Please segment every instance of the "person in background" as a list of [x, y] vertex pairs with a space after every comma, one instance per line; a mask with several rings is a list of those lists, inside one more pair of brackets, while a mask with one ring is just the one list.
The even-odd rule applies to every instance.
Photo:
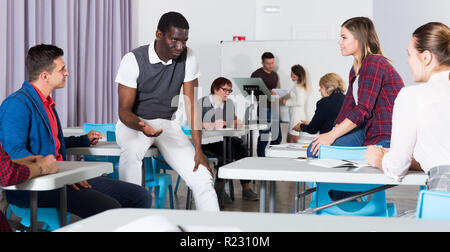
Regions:
[[345, 97], [343, 93], [345, 92], [344, 82], [340, 76], [334, 73], [328, 73], [321, 78], [319, 84], [320, 88], [319, 90], [321, 94], [322, 98], [317, 102], [316, 106], [316, 110], [313, 118], [310, 122], [308, 121], [302, 121], [294, 126], [292, 130], [299, 132], [305, 132], [311, 134], [316, 134], [318, 131], [321, 135], [330, 131], [331, 131], [334, 126], [334, 122], [336, 119], [340, 111]]
[[405, 176], [409, 169], [428, 171], [437, 166], [450, 165], [450, 132], [448, 128], [450, 124], [450, 114], [448, 110], [450, 106], [450, 28], [443, 23], [433, 22], [424, 25], [415, 30], [407, 48], [408, 56], [408, 63], [412, 71], [414, 82], [424, 82], [425, 84], [407, 87], [401, 90], [395, 102], [392, 123], [392, 134], [390, 150], [377, 146], [369, 146], [365, 155], [366, 162], [370, 165], [379, 168], [387, 175], [399, 181]]
[[399, 92], [404, 86], [402, 79], [390, 62], [384, 57], [375, 28], [371, 20], [365, 17], [355, 17], [344, 22], [341, 28], [341, 38], [339, 42], [343, 56], [353, 56], [354, 64], [350, 72], [349, 87], [339, 115], [335, 122], [335, 127], [330, 131], [319, 136], [314, 139], [307, 152], [309, 157], [317, 157], [319, 145], [350, 146], [357, 146], [380, 145], [386, 147], [390, 145], [392, 113], [394, 102]]
[[[49, 155], [45, 157], [39, 156], [30, 156], [22, 159], [12, 160], [9, 155], [4, 149], [0, 143], [0, 187], [6, 187], [21, 184], [32, 178], [39, 176], [56, 173], [58, 169], [55, 157], [53, 155]], [[12, 232], [11, 228], [7, 220], [0, 210], [0, 232]]]
[[[75, 147], [87, 147], [98, 142], [101, 137], [101, 133], [93, 131], [86, 135], [78, 137], [64, 137], [59, 119], [51, 93], [58, 89], [64, 88], [69, 74], [63, 59], [64, 51], [53, 45], [42, 44], [30, 48], [27, 54], [26, 63], [29, 81], [25, 81], [21, 89], [7, 97], [0, 107], [0, 139], [5, 149], [14, 160], [34, 155], [54, 155], [57, 161], [66, 160], [66, 148]], [[152, 199], [150, 193], [143, 187], [101, 176], [87, 181], [83, 181], [67, 187], [67, 207], [69, 212], [82, 218], [86, 218], [110, 209], [121, 208], [150, 208]], [[39, 192], [37, 206], [45, 208], [59, 208], [59, 190]], [[29, 191], [16, 191], [6, 191], [7, 202], [22, 208], [29, 208]]]
[[[269, 125], [268, 129], [259, 131], [259, 136], [257, 144], [257, 153], [258, 157], [264, 157], [266, 148], [269, 140], [271, 140], [270, 145], [277, 145], [281, 143], [282, 139], [282, 134], [281, 130], [280, 121], [279, 111], [272, 111], [272, 105], [269, 100], [267, 103], [267, 108], [258, 108], [258, 113], [265, 111], [266, 113], [266, 120]], [[251, 78], [261, 78], [269, 90], [271, 91], [272, 95], [277, 95], [273, 89], [280, 89], [279, 75], [274, 71], [275, 62], [275, 58], [273, 54], [269, 52], [265, 52], [262, 56], [262, 67], [252, 73]], [[271, 132], [273, 134], [270, 139], [268, 139]], [[260, 120], [265, 116], [259, 115]]]
[[306, 72], [304, 68], [300, 65], [294, 65], [291, 69], [291, 78], [294, 83], [295, 81], [295, 86], [290, 90], [289, 94], [281, 98], [281, 103], [284, 105], [289, 107], [290, 122], [289, 125], [289, 131], [287, 135], [287, 143], [297, 143], [300, 138], [300, 135], [298, 131], [293, 130], [294, 127], [298, 122], [307, 120], [306, 106], [307, 102], [307, 92], [308, 88]]
[[[211, 94], [200, 99], [199, 104], [201, 107], [203, 128], [208, 129], [237, 128], [241, 128], [243, 123], [235, 114], [235, 107], [233, 101], [227, 98], [232, 92], [232, 82], [226, 78], [220, 77], [213, 82], [211, 86]], [[210, 154], [218, 158], [219, 162], [218, 167], [224, 165], [223, 155], [224, 151], [224, 145], [223, 141], [204, 145], [202, 147], [205, 153]], [[232, 137], [231, 140], [232, 148], [231, 146], [232, 157], [234, 161], [239, 160], [248, 156], [247, 153], [248, 152], [241, 139], [237, 137]], [[259, 199], [258, 195], [251, 190], [249, 180], [241, 180], [242, 190], [242, 199], [244, 200], [255, 201]], [[229, 197], [225, 192], [225, 181], [219, 178], [218, 177], [215, 189], [217, 193], [220, 208], [223, 208], [225, 202]]]

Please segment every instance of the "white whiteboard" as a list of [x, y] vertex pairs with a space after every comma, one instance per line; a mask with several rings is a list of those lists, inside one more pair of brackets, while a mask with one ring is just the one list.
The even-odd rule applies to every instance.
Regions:
[[[253, 71], [261, 67], [261, 57], [264, 52], [272, 52], [275, 56], [275, 71], [279, 74], [281, 88], [289, 90], [295, 85], [290, 78], [291, 68], [294, 64], [299, 64], [303, 66], [307, 73], [309, 84], [309, 99], [307, 109], [309, 120], [313, 116], [316, 102], [320, 99], [319, 86], [319, 81], [322, 76], [328, 73], [333, 72], [339, 74], [346, 84], [348, 85], [349, 72], [353, 64], [353, 56], [346, 57], [342, 56], [337, 41], [333, 40], [292, 40], [288, 41], [226, 41], [221, 43], [221, 75], [231, 80], [236, 77], [250, 77]], [[237, 88], [233, 88], [236, 95], [240, 92]]]

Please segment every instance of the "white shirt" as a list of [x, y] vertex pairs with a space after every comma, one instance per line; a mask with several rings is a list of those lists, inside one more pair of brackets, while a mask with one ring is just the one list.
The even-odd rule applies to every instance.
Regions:
[[445, 165], [450, 165], [450, 82], [449, 77], [450, 71], [445, 71], [433, 75], [428, 82], [425, 84], [403, 88], [398, 95], [395, 102], [392, 120], [392, 128], [391, 147], [388, 153], [384, 157], [382, 161], [383, 169], [386, 175], [390, 176], [399, 181], [406, 175], [411, 164], [412, 157], [420, 164], [422, 169], [427, 172], [433, 167]]
[[[115, 80], [116, 82], [131, 88], [137, 88], [137, 81], [140, 72], [138, 64], [134, 54], [131, 51], [124, 56], [122, 60]], [[187, 47], [187, 55], [185, 73], [185, 77], [184, 82], [189, 82], [199, 78], [201, 73], [195, 56], [193, 50]], [[154, 48], [156, 42], [152, 42], [149, 47], [149, 59], [151, 64], [161, 63], [164, 65], [172, 65], [172, 59], [167, 62], [163, 62], [158, 56]]]
[[307, 91], [302, 87], [300, 87], [295, 83], [293, 88], [289, 92], [289, 97], [286, 101], [286, 106], [289, 107], [289, 114], [290, 118], [289, 129], [289, 134], [296, 136], [299, 136], [299, 133], [291, 129], [297, 125], [301, 120], [308, 120], [306, 113]]
[[353, 89], [352, 87], [354, 99], [355, 100], [355, 104], [358, 105], [358, 99], [359, 95], [358, 97], [359, 85], [359, 76], [358, 74], [353, 84]]

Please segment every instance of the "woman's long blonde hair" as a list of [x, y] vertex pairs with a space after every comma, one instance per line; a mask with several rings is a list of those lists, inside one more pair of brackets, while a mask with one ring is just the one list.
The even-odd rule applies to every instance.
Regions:
[[359, 43], [361, 52], [361, 58], [355, 58], [354, 65], [354, 70], [357, 75], [359, 74], [363, 61], [367, 56], [376, 54], [384, 57], [383, 52], [381, 48], [380, 42], [373, 23], [369, 18], [365, 17], [355, 17], [345, 21], [341, 26], [344, 27], [352, 33], [352, 34]]

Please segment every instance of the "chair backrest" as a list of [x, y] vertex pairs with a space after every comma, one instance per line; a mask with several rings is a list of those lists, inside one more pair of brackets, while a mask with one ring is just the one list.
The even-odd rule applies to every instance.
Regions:
[[450, 220], [450, 192], [427, 191], [425, 190], [419, 193], [416, 215], [417, 219], [433, 219], [446, 220]]
[[341, 159], [359, 161], [363, 161], [365, 160], [364, 156], [367, 149], [367, 147], [352, 147], [332, 146], [320, 146], [319, 151], [318, 157], [323, 159], [327, 158], [328, 159]]
[[105, 139], [109, 142], [115, 142], [116, 140], [116, 136], [115, 131], [107, 131], [106, 134], [107, 139]]
[[115, 131], [115, 124], [111, 123], [107, 124], [99, 124], [83, 123], [83, 131], [84, 133], [88, 133], [92, 130], [94, 130], [104, 134], [108, 133], [106, 132], [108, 131]]

